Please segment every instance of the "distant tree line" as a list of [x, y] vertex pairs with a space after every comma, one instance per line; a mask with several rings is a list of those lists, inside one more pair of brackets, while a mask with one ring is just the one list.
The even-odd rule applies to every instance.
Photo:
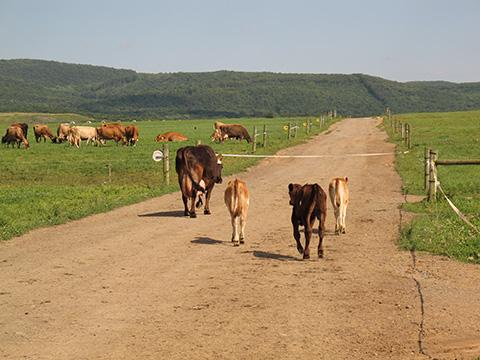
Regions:
[[397, 113], [414, 112], [480, 109], [480, 83], [420, 82], [401, 83], [361, 74], [343, 75], [310, 74], [252, 73], [225, 71], [202, 73], [173, 73], [145, 74], [97, 66], [69, 64], [50, 61], [30, 60], [0, 60], [0, 111], [73, 112], [85, 114], [143, 118], [176, 117], [184, 118], [207, 117], [275, 116], [318, 115], [334, 108], [341, 114], [358, 116], [382, 113], [387, 106]]

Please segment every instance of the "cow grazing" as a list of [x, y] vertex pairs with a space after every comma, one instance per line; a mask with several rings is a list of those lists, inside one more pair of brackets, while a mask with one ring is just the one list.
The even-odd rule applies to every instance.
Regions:
[[346, 226], [345, 222], [346, 212], [349, 200], [348, 177], [342, 178], [336, 178], [332, 179], [329, 185], [329, 194], [330, 198], [334, 211], [335, 218], [336, 222], [335, 227], [335, 233], [338, 234], [342, 233], [345, 234], [346, 232]]
[[9, 126], [18, 127], [20, 127], [21, 128], [23, 132], [23, 136], [26, 138], [28, 138], [28, 124], [24, 123], [13, 123]]
[[122, 125], [116, 124], [103, 124], [102, 126], [97, 128], [98, 137], [102, 141], [110, 140], [114, 140], [117, 144], [122, 141], [122, 144], [126, 144], [125, 133], [125, 129]]
[[67, 123], [63, 123], [59, 125], [57, 129], [57, 141], [60, 142], [66, 141], [68, 137], [68, 135], [71, 125]]
[[67, 138], [69, 142], [70, 142], [72, 146], [80, 147], [81, 140], [87, 140], [87, 145], [91, 142], [95, 144], [97, 143], [98, 136], [96, 127], [82, 126], [71, 126], [68, 132]]
[[17, 126], [11, 126], [9, 127], [8, 127], [5, 134], [2, 138], [1, 140], [2, 144], [6, 144], [7, 148], [9, 146], [8, 145], [12, 144], [12, 148], [17, 144], [18, 149], [23, 142], [25, 149], [29, 149], [29, 143], [25, 136], [24, 135], [23, 130], [21, 127]]
[[[197, 195], [202, 193], [206, 195], [204, 210], [204, 214], [210, 214], [209, 203], [212, 191], [215, 183], [222, 183], [221, 173], [222, 169], [221, 157], [216, 154], [211, 147], [204, 145], [189, 146], [178, 149], [176, 155], [176, 170], [180, 187], [182, 194], [182, 200], [184, 204], [184, 215], [192, 218], [196, 218], [195, 207], [195, 202]], [[191, 200], [190, 211], [188, 208], [188, 200]]]
[[167, 133], [157, 135], [155, 139], [156, 142], [162, 142], [177, 141], [181, 142], [182, 141], [188, 141], [188, 138], [184, 135], [180, 133], [176, 132], [165, 132]]
[[247, 130], [243, 125], [237, 124], [224, 124], [219, 126], [219, 128], [215, 130], [214, 134], [212, 134], [212, 138], [218, 130], [219, 132], [221, 141], [226, 139], [226, 138], [243, 140], [245, 139], [249, 143], [253, 142]]
[[139, 138], [139, 132], [137, 126], [126, 126], [125, 129], [125, 136], [127, 143], [127, 145], [136, 146], [137, 143]]
[[228, 135], [223, 133], [222, 132], [220, 129], [215, 129], [211, 136], [212, 143], [213, 142], [219, 142], [223, 143], [224, 141], [228, 139]]
[[218, 121], [217, 120], [214, 124], [214, 129], [216, 130], [220, 130], [220, 127], [224, 125], [225, 125], [225, 123]]
[[[297, 250], [302, 254], [304, 259], [309, 259], [310, 255], [309, 246], [312, 233], [312, 228], [316, 218], [319, 220], [319, 228], [318, 232], [319, 236], [318, 255], [321, 259], [323, 256], [323, 240], [325, 229], [325, 224], [327, 207], [326, 203], [327, 195], [318, 184], [308, 184], [304, 185], [294, 184], [289, 184], [288, 187], [290, 199], [290, 205], [293, 206], [291, 218], [294, 236], [297, 244]], [[300, 237], [299, 226], [304, 226], [305, 238], [305, 248], [303, 248], [300, 242]]]
[[56, 138], [51, 131], [47, 125], [34, 125], [33, 127], [35, 139], [38, 144], [41, 141], [42, 137], [45, 143], [47, 138], [51, 140], [52, 142], [56, 142]]
[[231, 215], [232, 227], [232, 241], [236, 247], [244, 243], [244, 232], [246, 223], [249, 204], [249, 192], [246, 183], [240, 180], [236, 179], [228, 182], [224, 197], [225, 203]]

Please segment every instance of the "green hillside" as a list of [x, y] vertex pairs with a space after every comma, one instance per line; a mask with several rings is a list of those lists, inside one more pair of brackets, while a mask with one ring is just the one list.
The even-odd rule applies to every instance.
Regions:
[[336, 108], [339, 113], [347, 115], [365, 115], [382, 113], [387, 105], [397, 113], [433, 111], [450, 111], [480, 109], [480, 83], [418, 82], [401, 83], [361, 74], [343, 75], [310, 74], [254, 73], [224, 71], [200, 73], [172, 73], [146, 74], [97, 66], [69, 64], [50, 61], [32, 60], [0, 60], [0, 111], [76, 112], [84, 114], [126, 117], [218, 117], [315, 115]]

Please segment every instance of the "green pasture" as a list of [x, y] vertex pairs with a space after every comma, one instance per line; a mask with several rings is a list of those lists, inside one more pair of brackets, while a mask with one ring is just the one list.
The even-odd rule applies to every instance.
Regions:
[[[126, 147], [110, 142], [100, 147], [83, 145], [78, 149], [65, 144], [35, 143], [32, 126], [36, 123], [47, 123], [54, 132], [60, 122], [75, 121], [77, 125], [87, 125], [86, 121], [93, 121], [92, 126], [97, 126], [100, 120], [74, 114], [31, 114], [5, 113], [0, 115], [0, 127], [2, 134], [8, 124], [19, 121], [29, 123], [29, 139], [31, 146], [29, 150], [0, 147], [0, 239], [8, 239], [22, 234], [33, 228], [57, 224], [164, 194], [178, 189], [174, 163], [176, 149], [186, 145], [194, 145], [197, 140], [210, 145], [219, 153], [250, 153], [253, 145], [234, 140], [221, 144], [212, 144], [210, 138], [215, 120], [144, 120], [136, 122], [140, 133], [140, 139], [136, 147]], [[230, 123], [242, 123], [251, 132], [255, 124], [262, 133], [264, 123], [268, 128], [269, 137], [267, 149], [262, 147], [262, 136], [257, 137], [257, 154], [272, 154], [282, 148], [300, 143], [308, 138], [303, 124], [308, 119], [313, 120], [311, 135], [317, 134], [327, 128], [328, 123], [321, 129], [315, 118], [246, 118], [224, 121]], [[162, 163], [151, 160], [153, 151], [162, 148], [162, 144], [154, 142], [155, 135], [169, 131], [178, 131], [189, 137], [189, 142], [169, 143], [171, 156], [171, 186], [163, 184]], [[224, 158], [224, 175], [240, 172], [256, 163], [259, 159], [243, 158]], [[284, 126], [290, 122], [297, 122], [300, 126], [297, 137], [288, 141]], [[111, 182], [108, 173], [109, 165], [112, 171]], [[179, 198], [178, 209], [183, 206]]]
[[[407, 153], [397, 155], [397, 168], [402, 178], [405, 194], [425, 195], [424, 184], [424, 152], [426, 147], [438, 151], [439, 159], [480, 159], [480, 111], [408, 114], [395, 116], [398, 121], [411, 124], [413, 148]], [[401, 243], [402, 247], [446, 255], [467, 262], [480, 263], [480, 235], [468, 227], [452, 210], [441, 194], [438, 194], [438, 200], [432, 204], [425, 200], [417, 203], [407, 203], [403, 208], [417, 214], [412, 223], [405, 227], [402, 232]], [[438, 178], [446, 194], [477, 228], [480, 229], [480, 166], [438, 166]], [[406, 151], [399, 134], [394, 134], [388, 120], [386, 118], [384, 124], [392, 140], [396, 142], [399, 150]]]

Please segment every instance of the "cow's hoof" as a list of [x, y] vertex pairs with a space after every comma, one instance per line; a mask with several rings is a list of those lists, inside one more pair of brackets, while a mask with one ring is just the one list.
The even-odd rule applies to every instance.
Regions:
[[236, 247], [240, 245], [241, 244], [237, 241], [234, 241], [233, 244], [234, 247]]
[[210, 215], [211, 214], [210, 210], [206, 209], [204, 211], [205, 216], [206, 215]]
[[189, 217], [190, 215], [190, 218], [196, 218], [197, 217], [196, 213], [190, 213]]
[[189, 211], [184, 211], [184, 216], [189, 216], [190, 215]]
[[240, 239], [240, 244], [244, 244], [245, 243], [244, 239]]
[[319, 250], [318, 252], [318, 256], [319, 258], [323, 258], [324, 256], [323, 250]]
[[303, 257], [303, 259], [310, 259], [310, 255], [309, 254], [305, 254], [304, 252]]
[[346, 234], [346, 230], [344, 228], [342, 231], [342, 234]]
[[297, 251], [301, 254], [305, 253], [304, 252], [304, 250], [302, 246], [301, 245], [297, 245]]

